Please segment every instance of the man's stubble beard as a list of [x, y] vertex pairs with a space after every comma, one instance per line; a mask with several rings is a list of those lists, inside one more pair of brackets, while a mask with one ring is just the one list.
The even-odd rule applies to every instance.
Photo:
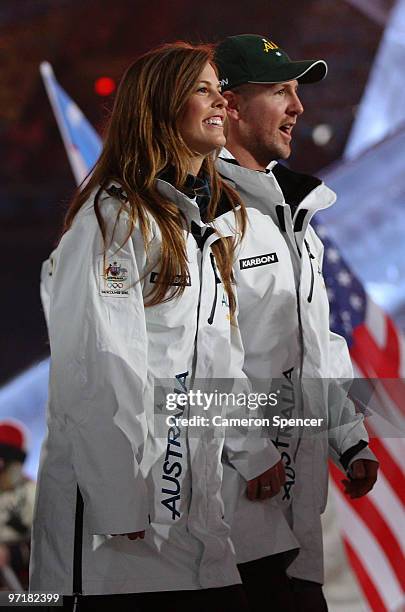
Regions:
[[255, 145], [250, 151], [253, 156], [263, 167], [267, 167], [272, 161], [280, 159], [285, 160], [289, 158], [291, 154], [291, 147], [289, 146], [278, 145], [277, 143], [273, 142], [261, 142], [256, 139]]

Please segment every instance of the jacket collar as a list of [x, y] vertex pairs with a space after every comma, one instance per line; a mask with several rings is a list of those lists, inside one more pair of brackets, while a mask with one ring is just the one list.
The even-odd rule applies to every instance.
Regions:
[[206, 225], [202, 221], [199, 207], [196, 201], [196, 198], [192, 199], [188, 196], [174, 187], [171, 183], [159, 178], [156, 181], [156, 185], [159, 193], [177, 205], [184, 215], [187, 221], [191, 224], [192, 221], [200, 226]]
[[[169, 182], [158, 178], [156, 181], [156, 185], [159, 193], [171, 201], [175, 203], [182, 212], [189, 223], [193, 221], [199, 225], [204, 225], [202, 221], [201, 222], [200, 210], [196, 201], [190, 198], [189, 196], [178, 190]], [[127, 194], [118, 181], [110, 181], [104, 191], [110, 196], [120, 200], [123, 203], [127, 201]]]
[[[297, 173], [276, 162], [271, 162], [267, 169], [267, 173], [247, 169], [240, 166], [227, 150], [222, 150], [221, 155], [217, 162], [217, 168], [223, 178], [226, 178], [239, 193], [244, 201], [247, 207], [251, 206], [270, 216], [283, 228], [279, 218], [293, 215], [295, 231], [303, 231], [316, 211], [330, 207], [336, 201], [336, 194], [319, 179], [308, 175]], [[286, 210], [291, 207], [291, 212]]]
[[[208, 179], [206, 175], [198, 176], [188, 174], [184, 184], [179, 190], [191, 199], [195, 200], [200, 210], [201, 217], [204, 218], [205, 213], [209, 205], [211, 195], [211, 191]], [[175, 174], [175, 170], [173, 166], [169, 166], [157, 176], [158, 178], [167, 182], [174, 186], [176, 178]]]

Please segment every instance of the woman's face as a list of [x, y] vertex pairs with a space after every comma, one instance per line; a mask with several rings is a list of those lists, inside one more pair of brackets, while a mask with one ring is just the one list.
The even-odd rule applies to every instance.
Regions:
[[220, 85], [213, 67], [208, 62], [199, 76], [196, 85], [187, 102], [179, 123], [180, 132], [185, 143], [195, 155], [192, 160], [190, 171], [197, 174], [205, 157], [214, 150], [225, 145], [224, 126], [227, 102], [220, 92]]

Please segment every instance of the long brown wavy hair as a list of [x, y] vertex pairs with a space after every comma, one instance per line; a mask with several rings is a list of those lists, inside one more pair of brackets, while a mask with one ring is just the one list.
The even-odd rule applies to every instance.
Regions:
[[[118, 181], [127, 194], [128, 202], [120, 208], [128, 210], [130, 217], [129, 238], [135, 224], [140, 226], [146, 249], [150, 232], [149, 214], [154, 218], [161, 232], [162, 242], [159, 264], [159, 281], [147, 297], [146, 306], [152, 306], [172, 299], [184, 291], [186, 283], [179, 283], [178, 279], [188, 279], [187, 255], [184, 234], [184, 218], [176, 205], [165, 198], [158, 192], [155, 181], [160, 172], [172, 166], [175, 172], [175, 186], [181, 190], [188, 174], [189, 161], [193, 154], [183, 140], [179, 130], [179, 122], [188, 99], [194, 90], [200, 74], [208, 62], [214, 67], [212, 50], [206, 45], [195, 46], [181, 41], [160, 47], [141, 56], [128, 68], [121, 81], [107, 128], [102, 152], [84, 188], [76, 193], [65, 217], [64, 232], [69, 229], [77, 213], [93, 191], [97, 189], [94, 207], [106, 248], [106, 228], [98, 198], [111, 179]], [[225, 197], [234, 211], [238, 236], [242, 236], [246, 226], [246, 211], [237, 193], [222, 180], [215, 169], [213, 156], [209, 155], [204, 160], [201, 170], [208, 178], [211, 190], [211, 198], [206, 217], [207, 222], [213, 220], [221, 197]], [[222, 238], [213, 243], [212, 248], [229, 299], [231, 314], [235, 309], [232, 268], [237, 238]]]

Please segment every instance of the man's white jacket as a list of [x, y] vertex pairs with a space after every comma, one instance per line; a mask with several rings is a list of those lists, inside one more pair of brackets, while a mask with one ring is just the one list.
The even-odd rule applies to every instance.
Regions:
[[[221, 587], [240, 582], [221, 495], [222, 452], [245, 480], [258, 476], [278, 460], [279, 454], [269, 441], [249, 438], [244, 442], [230, 435], [225, 444], [220, 428], [202, 427], [198, 430], [166, 423], [167, 416], [191, 417], [198, 408], [180, 406], [171, 414], [165, 407], [165, 392], [179, 393], [191, 389], [194, 379], [240, 378], [243, 360], [238, 329], [230, 321], [228, 301], [218, 274], [211, 246], [219, 236], [201, 222], [198, 205], [166, 182], [159, 179], [158, 190], [181, 209], [192, 232], [185, 231], [189, 276], [182, 296], [146, 309], [143, 303], [158, 279], [161, 238], [156, 222], [150, 217], [151, 237], [146, 249], [138, 226], [127, 241], [128, 217], [123, 191], [115, 184], [101, 194], [101, 209], [112, 241], [105, 253], [91, 198], [81, 209], [49, 261], [43, 265], [42, 295], [49, 320], [51, 360], [47, 438], [43, 446], [38, 482], [32, 549], [30, 589], [63, 593], [103, 594]], [[132, 541], [118, 534], [144, 530], [146, 539]]]
[[[286, 418], [307, 418], [322, 419], [319, 426], [273, 428], [269, 433], [282, 456], [286, 471], [287, 482], [277, 497], [253, 506], [241, 495], [232, 523], [232, 538], [236, 548], [238, 561], [245, 562], [299, 547], [301, 552], [288, 568], [289, 575], [318, 582], [323, 582], [321, 515], [326, 503], [328, 479], [328, 453], [346, 468], [359, 457], [375, 458], [367, 447], [368, 436], [362, 420], [347, 397], [346, 383], [352, 378], [351, 362], [345, 340], [329, 330], [329, 303], [322, 272], [323, 246], [309, 222], [316, 211], [332, 205], [336, 195], [318, 179], [295, 173], [274, 162], [267, 173], [250, 170], [239, 166], [235, 161], [219, 159], [216, 164], [219, 172], [238, 192], [247, 207], [249, 220], [247, 232], [240, 246], [234, 268], [239, 306], [238, 320], [245, 352], [244, 371], [260, 392], [270, 387], [279, 394], [279, 402], [270, 415]], [[226, 211], [215, 221], [221, 229], [234, 222]]]

